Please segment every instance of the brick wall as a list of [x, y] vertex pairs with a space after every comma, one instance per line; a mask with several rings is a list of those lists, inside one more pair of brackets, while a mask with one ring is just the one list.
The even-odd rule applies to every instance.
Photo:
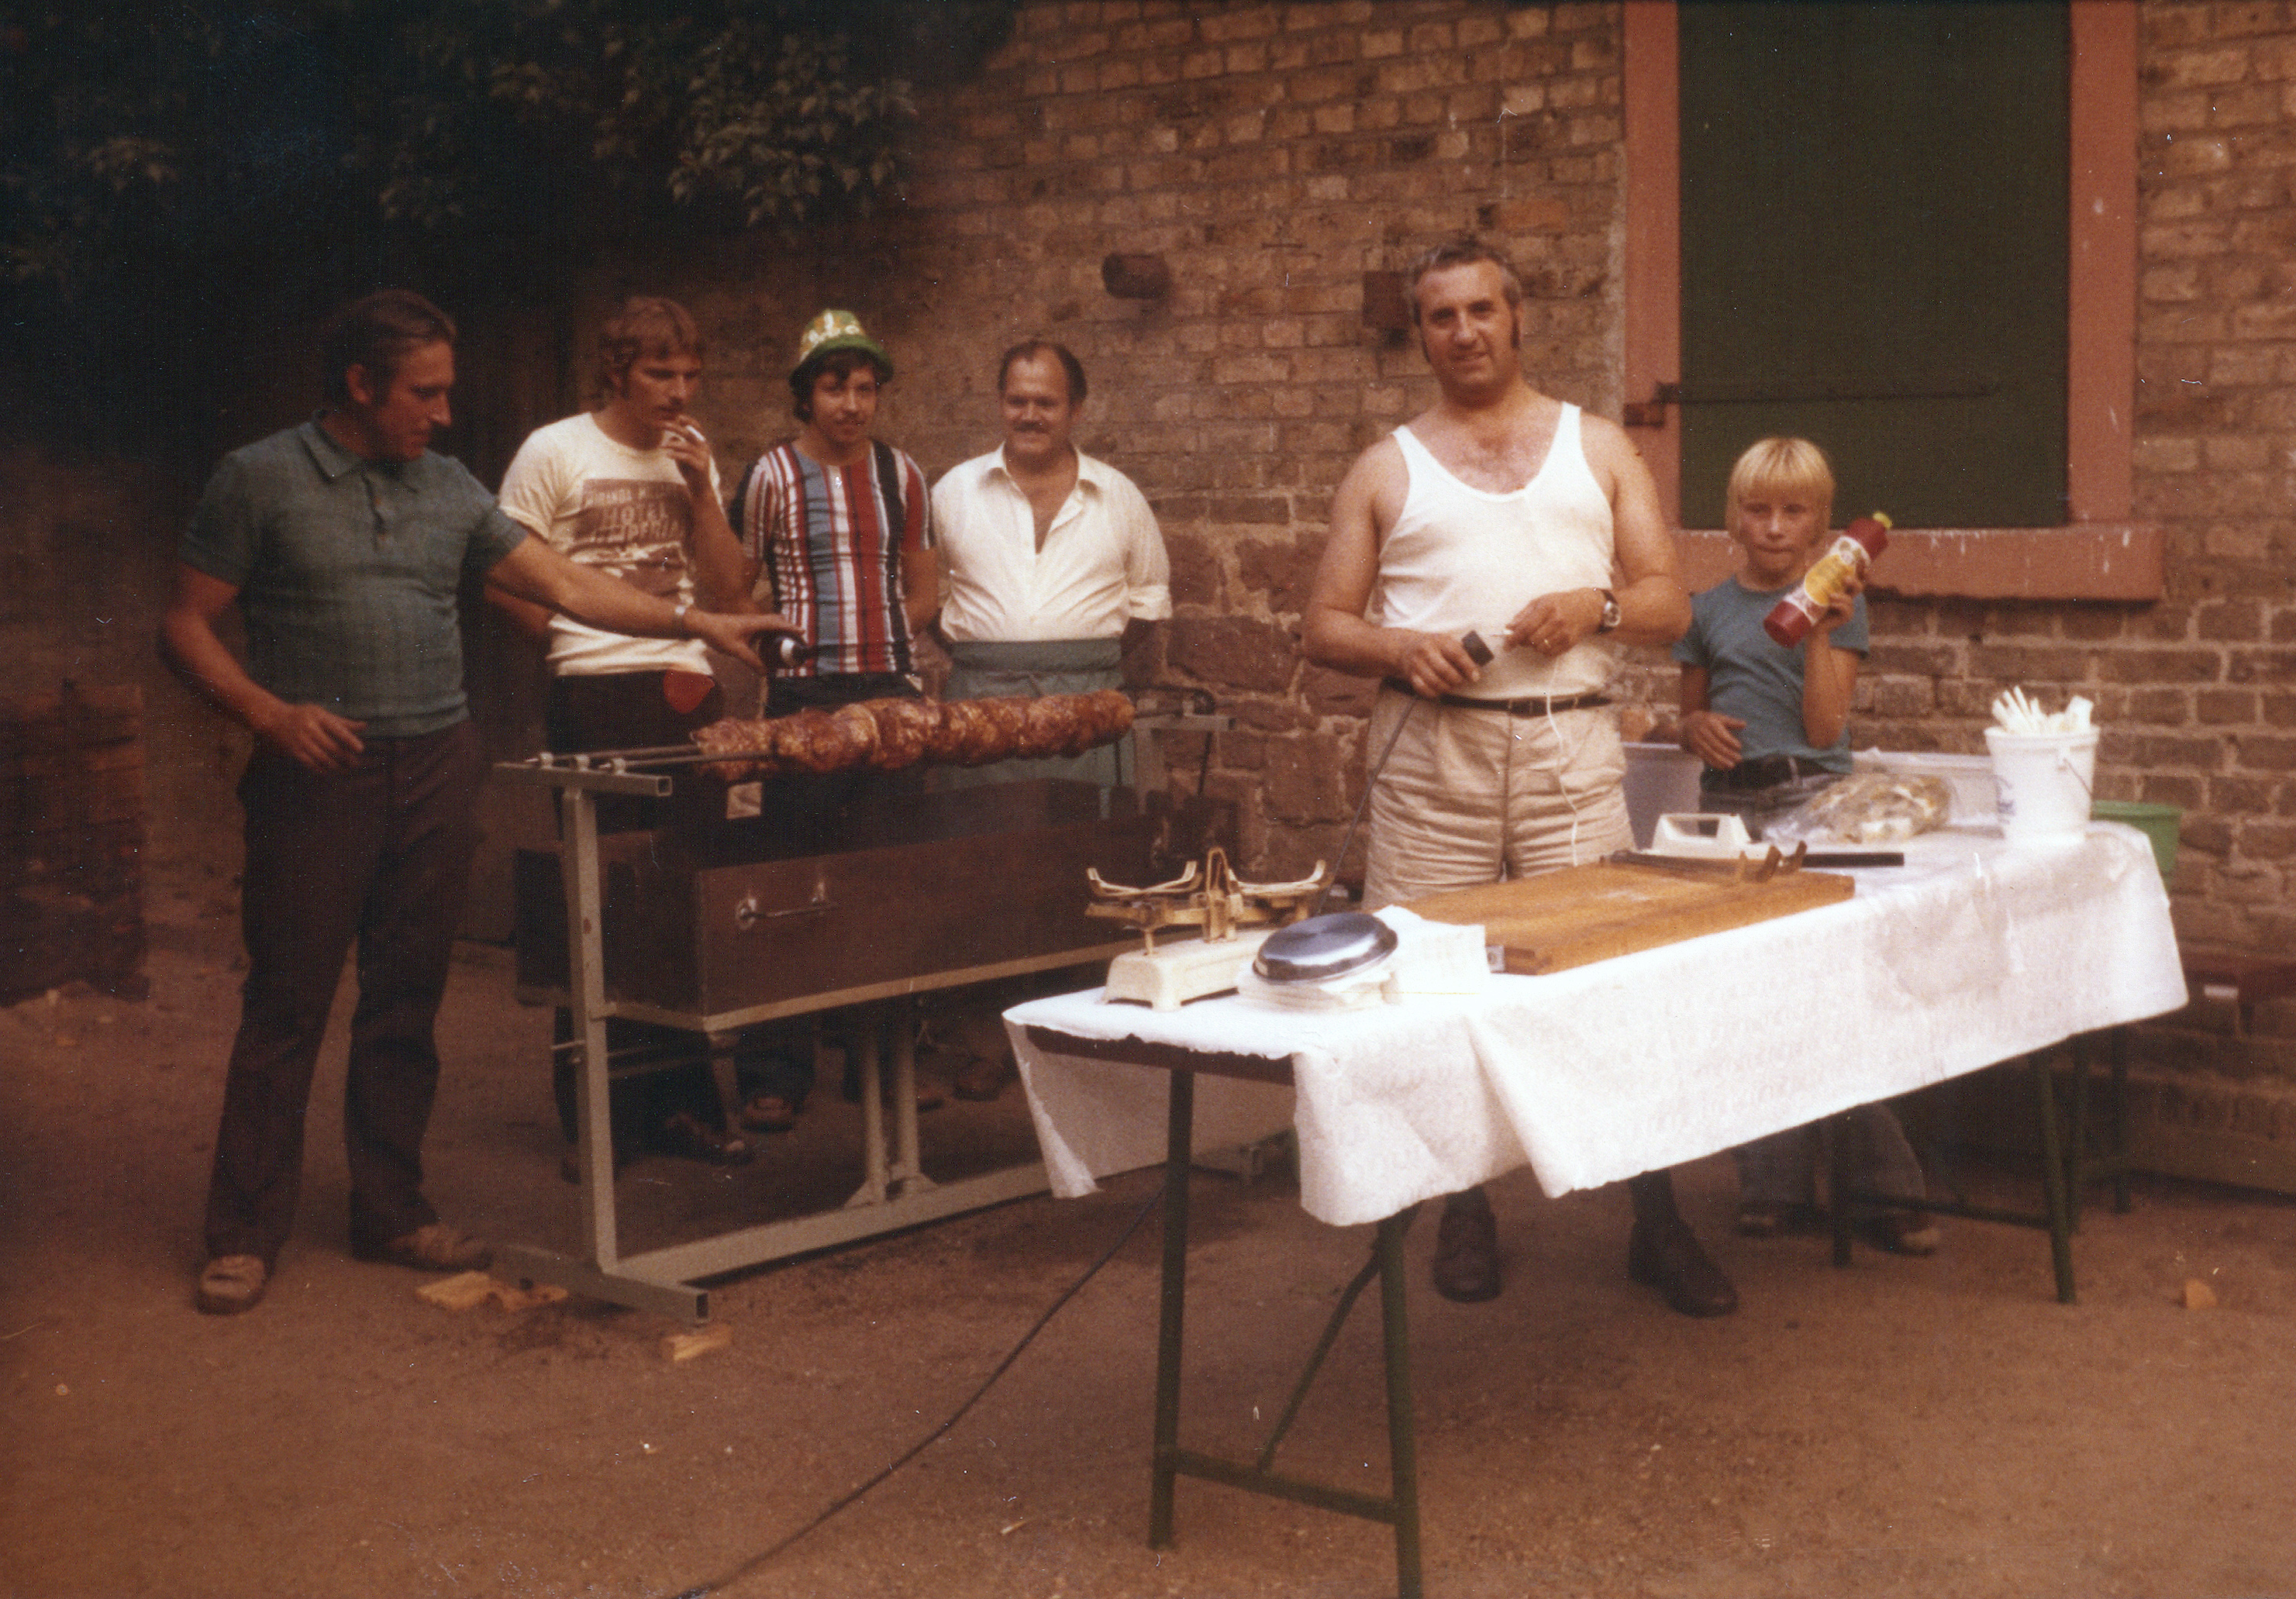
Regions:
[[2138, 511], [2169, 529], [2169, 599], [2097, 641], [2099, 674], [2120, 687], [2128, 705], [2114, 761], [2143, 772], [2132, 783], [2187, 810], [2177, 897], [2181, 930], [2198, 939], [2286, 953], [2296, 947], [2296, 907], [2290, 905], [2290, 858], [2296, 850], [2296, 539], [2290, 519], [2296, 472], [2296, 201], [2285, 174], [2296, 135], [2296, 17], [2286, 5], [2219, 4], [2148, 6], [2144, 12], [2137, 479]]
[[198, 491], [201, 479], [153, 465], [0, 443], [0, 667], [9, 695], [55, 695], [69, 682], [96, 699], [130, 687], [139, 694], [151, 813], [143, 847], [148, 856], [209, 867], [226, 879], [236, 871], [239, 848], [231, 787], [248, 745], [243, 734], [196, 703], [166, 672], [153, 649], [155, 629], [171, 586], [176, 536]]
[[2100, 796], [2162, 801], [2185, 809], [2175, 898], [2179, 931], [2188, 941], [2264, 951], [2296, 948], [2289, 869], [2296, 849], [2296, 543], [2289, 517], [2296, 475], [2296, 204], [2285, 172], [2296, 139], [2296, 12], [2284, 5], [2226, 4], [2144, 5], [2136, 512], [2166, 532], [2166, 598], [2152, 605], [1880, 603], [1858, 731], [1887, 745], [1976, 750], [1990, 695], [2010, 682], [2092, 695], [2106, 728], [2100, 750]]
[[[2143, 5], [2136, 514], [2164, 529], [2166, 597], [2151, 605], [1879, 603], [1856, 727], [1860, 742], [1979, 752], [1990, 696], [2010, 683], [2092, 696], [2103, 723], [2098, 794], [2170, 803], [2185, 810], [2172, 901], [2184, 943], [2286, 956], [2296, 948], [2296, 523], [2290, 519], [2296, 482], [2296, 195], [2287, 176], [2296, 144], [2296, 7], [2225, 3]], [[2269, 1001], [2243, 1019], [2230, 1004], [2204, 1000], [2140, 1032], [2138, 1112], [2150, 1141], [2184, 1169], [2237, 1180], [2296, 1185], [2296, 1004]]]
[[[847, 302], [888, 338], [903, 366], [886, 427], [934, 472], [994, 444], [993, 355], [1014, 336], [1043, 331], [1077, 348], [1096, 385], [1083, 442], [1136, 477], [1156, 504], [1173, 552], [1177, 613], [1160, 676], [1214, 691], [1242, 726], [1213, 744], [1209, 787], [1241, 804], [1246, 872], [1285, 873], [1332, 851], [1361, 784], [1364, 685], [1303, 667], [1292, 631], [1331, 488], [1357, 450], [1426, 403], [1430, 387], [1409, 340], [1365, 325], [1363, 274], [1398, 268], [1431, 236], [1470, 227], [1505, 242], [1527, 277], [1526, 365], [1548, 390], [1617, 415], [1623, 209], [1619, 7], [1468, 3], [1254, 5], [1150, 2], [1030, 5], [985, 77], [927, 110], [926, 157], [905, 211], [821, 253], [761, 252], [693, 283], [722, 339], [713, 366], [729, 467], [784, 426], [787, 345], [806, 313]], [[2153, 604], [1880, 601], [1856, 725], [1860, 743], [1978, 752], [1991, 697], [2009, 684], [2095, 698], [2104, 723], [2099, 791], [2185, 809], [2174, 903], [2185, 939], [2262, 952], [2296, 945], [2287, 877], [2296, 832], [2296, 633], [2287, 501], [2296, 477], [2296, 14], [2281, 4], [2144, 4], [2137, 513], [2167, 533], [2168, 597]], [[2200, 1006], [2147, 1035], [2147, 1058], [2185, 1074], [2159, 1112], [2196, 1126], [2278, 1126], [2258, 1086], [2296, 1095], [2296, 1013], [2269, 1004], [2236, 1037], [2218, 1007]], [[1161, 254], [1175, 284], [1165, 301], [1120, 301], [1102, 289], [1100, 261], [1116, 250]], [[1675, 674], [1650, 654], [1628, 661], [1624, 686], [1664, 719]], [[1174, 765], [1192, 781], [1201, 750], [1183, 749]]]
[[145, 996], [142, 859], [145, 795], [142, 690], [132, 683], [86, 688], [67, 681], [57, 693], [0, 696], [0, 1005], [78, 980], [137, 1000]]
[[[1292, 631], [1331, 488], [1357, 450], [1427, 401], [1423, 363], [1407, 338], [1365, 325], [1363, 274], [1398, 268], [1431, 236], [1472, 227], [1506, 243], [1528, 281], [1527, 366], [1550, 391], [1617, 414], [1621, 186], [1618, 8], [1607, 5], [1515, 6], [1448, 0], [1264, 6], [1112, 3], [1031, 5], [984, 77], [928, 110], [927, 155], [905, 211], [823, 253], [757, 252], [697, 291], [719, 333], [713, 399], [729, 467], [787, 425], [782, 379], [794, 328], [819, 302], [848, 301], [890, 341], [903, 367], [886, 427], [934, 472], [994, 443], [993, 357], [1013, 337], [1044, 331], [1071, 343], [1095, 375], [1084, 443], [1136, 477], [1156, 504], [1174, 554], [1178, 612], [1162, 675], [1213, 690], [1246, 726], [1214, 747], [1211, 786], [1244, 804], [1249, 869], [1285, 872], [1332, 848], [1359, 780], [1362, 685], [1301, 666]], [[1857, 736], [1890, 746], [1979, 751], [1989, 700], [2006, 684], [2092, 694], [2107, 726], [2100, 791], [2186, 809], [2177, 914], [2187, 937], [2240, 947], [2284, 947], [2296, 931], [2284, 875], [2296, 836], [2296, 608], [2290, 607], [2284, 522], [2296, 412], [2275, 382], [2296, 359], [2285, 249], [2292, 209], [2276, 151], [2296, 126], [2296, 29], [2284, 7], [2226, 4], [2145, 7], [2144, 248], [2137, 512], [2169, 529], [2169, 597], [2157, 605], [1880, 603]], [[1120, 301], [1102, 288], [1101, 259], [1115, 250], [1161, 254], [1175, 282], [1168, 300]], [[1665, 715], [1673, 673], [1650, 656], [1628, 661], [1627, 688]]]
[[[2296, 142], [2296, 11], [2286, 5], [2218, 3], [2144, 7], [2136, 509], [2168, 530], [2168, 598], [2110, 631], [2062, 629], [2067, 644], [2093, 649], [2100, 675], [2127, 702], [2124, 724], [2108, 750], [2123, 789], [2186, 808], [2175, 898], [2184, 939], [2288, 957], [2296, 942], [2296, 523], [2290, 521], [2296, 466], [2296, 193], [2287, 178]], [[2173, 1134], [2232, 1152], [2232, 1176], [2270, 1170], [2287, 1187], [2296, 1144], [2296, 1004], [2266, 1004], [2244, 1022], [2229, 1005], [2202, 1002], [2147, 1033], [2148, 1058], [2179, 1075], [2160, 1087], [2156, 1119]]]
[[[816, 304], [847, 303], [887, 340], [901, 369], [883, 429], [934, 473], [996, 444], [996, 355], [1017, 337], [1043, 332], [1075, 348], [1094, 385], [1079, 442], [1136, 478], [1156, 506], [1174, 562], [1176, 616], [1160, 670], [1165, 681], [1211, 689], [1242, 725], [1214, 747], [1210, 788], [1239, 804], [1246, 872], [1282, 876], [1334, 849], [1358, 788], [1365, 685], [1303, 667], [1292, 632], [1332, 487], [1361, 448], [1428, 403], [1432, 389], [1409, 338], [1365, 325], [1364, 275], [1396, 271], [1431, 239], [1468, 229], [1505, 242], [1527, 283], [1524, 353], [1546, 389], [1615, 416], [1619, 408], [1620, 152], [1619, 33], [1616, 6], [1466, 4], [1185, 4], [1152, 2], [1030, 5], [984, 77], [928, 110], [927, 155], [904, 214], [842, 241], [836, 256], [745, 261], [741, 288], [697, 286], [697, 306], [718, 331], [708, 408], [730, 470], [785, 424], [788, 343]], [[1114, 251], [1161, 255], [1174, 286], [1161, 301], [1119, 300], [1103, 288], [1103, 258]], [[1192, 780], [1201, 748], [1172, 751]]]

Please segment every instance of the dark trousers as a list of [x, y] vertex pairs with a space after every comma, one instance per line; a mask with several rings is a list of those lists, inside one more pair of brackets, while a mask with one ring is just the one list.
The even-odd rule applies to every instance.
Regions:
[[[890, 773], [860, 770], [824, 775], [789, 774], [763, 781], [760, 797], [761, 813], [782, 838], [799, 841], [808, 854], [832, 849], [840, 819], [852, 804], [869, 796], [923, 791], [922, 768], [914, 767]], [[800, 1106], [815, 1087], [813, 1035], [816, 1018], [807, 1016], [745, 1028], [737, 1041], [734, 1057], [737, 1089], [744, 1103], [767, 1094]], [[829, 709], [870, 699], [920, 697], [915, 685], [899, 673], [870, 673], [773, 677], [768, 687], [767, 714], [779, 718], [807, 709]]]
[[[821, 853], [833, 848], [840, 818], [858, 801], [882, 796], [923, 792], [924, 767], [914, 766], [888, 773], [865, 768], [823, 775], [787, 774], [763, 783], [760, 808], [783, 838], [798, 841], [808, 853]], [[908, 677], [890, 672], [773, 678], [768, 692], [768, 714], [778, 718], [803, 709], [830, 710], [866, 700], [921, 697]]]
[[[675, 709], [662, 670], [556, 676], [550, 685], [545, 728], [551, 749], [562, 753], [660, 747], [685, 742], [691, 732], [723, 716], [723, 695], [714, 685], [687, 711]], [[646, 1046], [657, 1049], [671, 1062], [661, 1070], [614, 1082], [610, 1092], [610, 1117], [614, 1145], [627, 1156], [652, 1143], [669, 1117], [684, 1112], [720, 1131], [726, 1121], [709, 1061], [707, 1039], [678, 1029], [610, 1018], [607, 1030], [610, 1054]], [[673, 792], [666, 800], [603, 795], [596, 807], [601, 832], [678, 826], [698, 833], [723, 826], [723, 791], [698, 778], [690, 767], [673, 771]], [[570, 1049], [554, 1051], [553, 1089], [562, 1132], [570, 1143], [578, 1136], [576, 1060]], [[571, 1012], [561, 1006], [554, 1015], [554, 1042], [563, 1046], [575, 1037]]]
[[381, 1244], [438, 1219], [422, 1193], [421, 1149], [440, 1069], [432, 1036], [478, 833], [472, 810], [485, 765], [479, 734], [467, 720], [438, 733], [406, 739], [370, 738], [352, 770], [318, 773], [259, 748], [238, 786], [246, 822], [242, 920], [250, 967], [227, 1075], [207, 1208], [205, 1238], [209, 1255], [251, 1254], [274, 1262], [290, 1232], [299, 1192], [305, 1119], [313, 1073], [345, 956], [357, 942], [358, 999], [352, 1022], [344, 1109], [352, 1242]]

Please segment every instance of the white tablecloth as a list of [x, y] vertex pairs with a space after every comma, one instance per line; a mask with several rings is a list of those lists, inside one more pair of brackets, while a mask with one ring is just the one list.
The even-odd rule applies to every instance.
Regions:
[[1305, 1014], [1224, 996], [1163, 1013], [1101, 1000], [1099, 989], [1031, 1002], [1005, 1013], [1056, 1195], [1090, 1192], [1095, 1178], [1161, 1160], [1167, 1074], [1134, 1066], [1046, 1054], [1024, 1035], [1031, 1023], [1074, 1036], [1291, 1059], [1295, 1091], [1199, 1075], [1199, 1117], [1266, 1127], [1292, 1095], [1304, 1208], [1333, 1225], [1369, 1222], [1529, 1164], [1549, 1195], [1654, 1170], [2006, 1060], [2069, 1037], [2179, 1008], [2187, 999], [2165, 892], [2144, 835], [2120, 824], [2095, 823], [2078, 841], [2010, 846], [1991, 829], [1955, 828], [1911, 840], [1905, 867], [1859, 871], [1855, 897], [1837, 904], [1544, 977], [1496, 977], [1480, 998], [1422, 998], [1357, 1011]]

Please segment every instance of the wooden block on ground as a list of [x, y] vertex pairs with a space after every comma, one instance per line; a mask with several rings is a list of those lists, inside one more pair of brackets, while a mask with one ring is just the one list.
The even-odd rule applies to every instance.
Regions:
[[562, 1286], [540, 1283], [526, 1289], [499, 1282], [492, 1283], [493, 1295], [504, 1310], [516, 1313], [562, 1301], [568, 1297], [568, 1291]]
[[488, 1272], [474, 1270], [429, 1282], [416, 1290], [417, 1296], [435, 1305], [458, 1312], [467, 1310], [491, 1296], [496, 1286]]
[[538, 1283], [526, 1289], [498, 1280], [484, 1270], [475, 1270], [430, 1282], [415, 1291], [420, 1298], [453, 1311], [466, 1311], [492, 1297], [507, 1311], [520, 1312], [565, 1300], [569, 1292], [560, 1285]]
[[711, 1323], [690, 1332], [666, 1335], [661, 1341], [661, 1351], [665, 1359], [674, 1363], [682, 1362], [730, 1347], [733, 1341], [733, 1330], [730, 1323]]

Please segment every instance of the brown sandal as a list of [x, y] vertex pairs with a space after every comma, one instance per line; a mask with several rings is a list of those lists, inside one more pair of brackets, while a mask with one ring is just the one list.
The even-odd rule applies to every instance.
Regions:
[[660, 1128], [660, 1146], [669, 1154], [716, 1165], [733, 1166], [746, 1164], [754, 1158], [754, 1152], [745, 1138], [714, 1129], [689, 1112], [680, 1111], [665, 1118]]
[[741, 1107], [737, 1119], [745, 1130], [764, 1133], [785, 1132], [792, 1129], [799, 1116], [799, 1106], [785, 1096], [767, 1092], [753, 1095]]

